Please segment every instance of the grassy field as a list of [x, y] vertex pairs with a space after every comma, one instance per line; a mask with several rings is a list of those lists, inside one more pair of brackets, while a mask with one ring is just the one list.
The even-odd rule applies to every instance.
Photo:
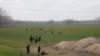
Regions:
[[27, 54], [23, 52], [23, 55], [21, 51], [15, 49], [11, 49], [2, 47], [0, 47], [0, 56], [34, 56], [32, 55], [37, 56], [34, 54], [27, 55]]
[[[33, 45], [34, 47], [38, 45], [42, 45], [53, 44], [57, 43], [61, 41], [68, 40], [66, 41], [74, 40], [78, 40], [83, 38], [92, 36], [93, 37], [98, 37], [99, 39], [100, 35], [100, 25], [95, 24], [91, 25], [70, 25], [54, 24], [37, 24], [33, 25], [18, 25], [7, 27], [1, 27], [0, 30], [0, 45], [2, 45], [15, 48], [17, 49], [18, 48], [23, 48], [29, 43], [29, 39], [32, 34], [33, 36], [37, 34], [41, 35], [42, 36], [42, 40], [41, 42], [37, 44], [33, 43]], [[9, 51], [8, 52], [9, 48], [8, 49], [0, 47], [0, 56], [16, 56], [20, 55], [17, 53], [22, 51], [15, 50], [11, 50]], [[53, 29], [54, 33], [55, 34], [50, 34], [48, 31], [51, 29]], [[41, 28], [43, 29], [42, 31], [38, 31], [37, 28]], [[63, 32], [63, 34], [61, 35], [58, 34], [58, 32]], [[34, 31], [31, 31], [31, 29], [33, 29], [34, 27]], [[28, 29], [27, 31], [25, 30]]]

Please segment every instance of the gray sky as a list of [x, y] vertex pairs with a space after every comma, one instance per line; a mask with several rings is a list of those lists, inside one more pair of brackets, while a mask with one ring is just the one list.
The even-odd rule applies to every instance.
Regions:
[[42, 21], [40, 20], [44, 21], [53, 19], [54, 20], [59, 20], [70, 19], [83, 20], [87, 20], [94, 19], [96, 17], [100, 17], [100, 0], [0, 0], [0, 7], [1, 7], [6, 10], [8, 14], [14, 18], [16, 20], [27, 20]]

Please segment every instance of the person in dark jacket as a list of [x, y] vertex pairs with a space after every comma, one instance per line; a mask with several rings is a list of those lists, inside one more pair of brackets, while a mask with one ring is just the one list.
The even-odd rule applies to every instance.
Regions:
[[47, 51], [42, 50], [41, 52], [41, 56], [47, 55], [49, 54], [45, 52]]
[[39, 43], [41, 40], [41, 36], [39, 34], [38, 39]]
[[39, 45], [37, 50], [38, 52], [38, 56], [42, 55], [41, 54], [41, 47]]
[[33, 40], [33, 37], [31, 35], [30, 37], [30, 41], [32, 44]]
[[30, 45], [29, 43], [26, 47], [27, 54], [30, 54]]
[[38, 39], [36, 38], [34, 40], [36, 44], [38, 41]]

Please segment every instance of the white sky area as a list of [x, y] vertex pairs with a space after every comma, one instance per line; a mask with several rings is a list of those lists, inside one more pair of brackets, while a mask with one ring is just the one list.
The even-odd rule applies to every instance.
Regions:
[[1, 7], [5, 10], [6, 10], [9, 15], [13, 17], [14, 20], [23, 20], [28, 21], [32, 20], [37, 21], [44, 21], [51, 20], [51, 19], [59, 21], [61, 20], [68, 19], [83, 20], [91, 20], [97, 17], [100, 17], [100, 0], [0, 0], [0, 7]]

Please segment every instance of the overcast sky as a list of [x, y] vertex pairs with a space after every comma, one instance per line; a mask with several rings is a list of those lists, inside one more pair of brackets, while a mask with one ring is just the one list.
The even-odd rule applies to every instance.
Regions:
[[1, 7], [6, 10], [8, 14], [14, 18], [16, 20], [27, 20], [42, 21], [40, 20], [44, 21], [51, 20], [51, 19], [56, 20], [73, 19], [80, 20], [87, 20], [94, 19], [96, 17], [100, 17], [100, 0], [0, 0], [0, 7]]

